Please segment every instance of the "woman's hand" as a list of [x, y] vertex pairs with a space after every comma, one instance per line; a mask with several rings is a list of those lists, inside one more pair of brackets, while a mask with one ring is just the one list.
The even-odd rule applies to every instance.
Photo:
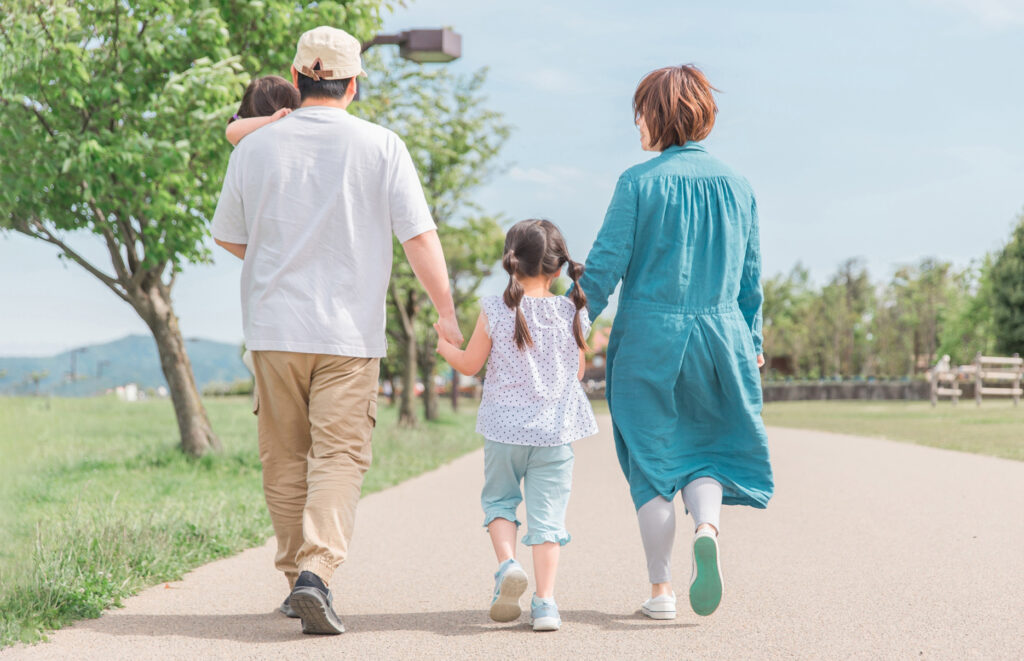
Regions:
[[764, 367], [765, 361], [763, 354], [759, 354], [757, 357], [757, 364], [758, 368]]

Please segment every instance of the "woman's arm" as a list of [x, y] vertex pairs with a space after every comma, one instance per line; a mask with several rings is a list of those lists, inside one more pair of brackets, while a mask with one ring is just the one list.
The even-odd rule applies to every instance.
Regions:
[[471, 338], [467, 346], [466, 350], [462, 350], [445, 340], [437, 323], [433, 326], [438, 333], [437, 352], [457, 371], [467, 376], [471, 376], [477, 374], [486, 362], [490, 352], [492, 343], [487, 331], [488, 321], [485, 313], [481, 311]]
[[607, 305], [608, 300], [627, 270], [631, 258], [635, 237], [638, 209], [638, 195], [635, 183], [626, 173], [619, 178], [602, 226], [587, 258], [584, 273], [579, 283], [586, 295], [591, 319], [596, 319]]
[[761, 357], [763, 340], [762, 331], [762, 313], [763, 293], [761, 281], [761, 260], [759, 234], [759, 224], [756, 201], [753, 201], [751, 210], [752, 218], [746, 248], [738, 298], [738, 305], [751, 331], [755, 352], [758, 357], [759, 366], [764, 363]]
[[579, 351], [579, 359], [578, 380], [582, 380], [585, 372], [586, 364], [586, 359], [584, 350], [581, 348]]
[[258, 129], [289, 114], [292, 110], [288, 108], [281, 108], [270, 116], [242, 118], [236, 120], [228, 124], [225, 133], [227, 140], [233, 145], [237, 145], [241, 139]]

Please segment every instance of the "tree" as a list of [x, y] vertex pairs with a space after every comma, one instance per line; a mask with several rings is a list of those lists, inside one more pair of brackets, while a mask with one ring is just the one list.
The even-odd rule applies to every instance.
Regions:
[[965, 364], [973, 361], [977, 352], [991, 355], [995, 347], [992, 306], [994, 294], [991, 274], [994, 258], [988, 254], [979, 264], [974, 264], [955, 276], [954, 293], [940, 329], [940, 344], [937, 355], [950, 355], [952, 364]]
[[33, 396], [39, 396], [39, 387], [41, 382], [46, 379], [49, 373], [48, 370], [42, 370], [40, 371], [31, 371], [26, 377], [26, 381], [33, 383]]
[[[62, 257], [75, 262], [133, 308], [153, 333], [175, 409], [183, 450], [195, 456], [220, 447], [198, 393], [172, 301], [175, 278], [187, 264], [208, 261], [207, 224], [214, 208], [229, 150], [221, 132], [251, 74], [268, 71], [286, 75], [298, 34], [321, 23], [339, 26], [366, 38], [380, 25], [381, 0], [354, 0], [344, 3], [265, 0], [260, 3], [115, 0], [97, 2], [9, 0], [0, 19], [0, 136], [5, 150], [0, 166], [0, 227], [55, 245]], [[75, 233], [88, 236], [105, 246], [109, 264], [90, 261], [67, 235]]]
[[799, 263], [787, 275], [780, 274], [764, 280], [763, 328], [765, 361], [768, 369], [772, 369], [774, 360], [788, 356], [794, 373], [800, 374], [806, 371], [804, 363], [808, 352], [813, 324], [811, 309], [814, 294], [811, 288], [809, 271]]
[[991, 269], [992, 299], [992, 317], [997, 351], [1004, 354], [1024, 353], [1024, 213], [1022, 213], [1008, 243], [1000, 253]]
[[[391, 56], [367, 58], [374, 77], [365, 83], [361, 101], [351, 107], [355, 113], [391, 129], [403, 138], [416, 165], [433, 218], [439, 226], [460, 321], [464, 322], [476, 299], [476, 290], [501, 256], [503, 240], [500, 217], [484, 214], [471, 196], [494, 172], [497, 157], [511, 130], [500, 113], [486, 108], [482, 89], [486, 79], [486, 69], [467, 75], [453, 74], [447, 67], [428, 68]], [[416, 425], [415, 390], [418, 375], [423, 380], [425, 417], [430, 420], [437, 416], [437, 397], [432, 383], [438, 360], [434, 348], [433, 314], [424, 291], [416, 280], [396, 240], [394, 265], [389, 292], [389, 332], [395, 344], [403, 384], [399, 418], [401, 425]]]
[[881, 302], [875, 313], [874, 326], [875, 339], [874, 356], [878, 369], [887, 374], [911, 375], [920, 369], [925, 369], [936, 362], [942, 321], [947, 316], [956, 294], [956, 280], [951, 263], [925, 257], [916, 264], [900, 266], [882, 293]]

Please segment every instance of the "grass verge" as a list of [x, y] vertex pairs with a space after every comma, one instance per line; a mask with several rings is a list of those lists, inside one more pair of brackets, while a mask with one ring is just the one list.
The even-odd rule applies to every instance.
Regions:
[[[72, 399], [0, 398], [0, 600], [0, 646], [39, 640], [46, 632], [82, 618], [91, 618], [147, 586], [177, 579], [194, 567], [264, 542], [272, 533], [262, 494], [254, 420], [247, 397], [206, 401], [210, 418], [224, 445], [224, 452], [193, 461], [177, 451], [177, 433], [171, 403], [164, 401], [125, 403], [110, 398]], [[439, 421], [411, 430], [397, 429], [395, 409], [382, 406], [374, 439], [374, 464], [364, 482], [364, 494], [380, 490], [440, 465], [482, 445], [473, 427], [476, 412], [468, 407], [458, 413], [444, 413]]]
[[984, 401], [980, 409], [971, 402], [962, 402], [954, 408], [949, 402], [941, 402], [933, 409], [928, 402], [846, 401], [771, 402], [764, 406], [764, 420], [767, 425], [818, 430], [904, 441], [941, 448], [989, 455], [1016, 460], [1024, 460], [1024, 405], [1015, 408], [1010, 401]]

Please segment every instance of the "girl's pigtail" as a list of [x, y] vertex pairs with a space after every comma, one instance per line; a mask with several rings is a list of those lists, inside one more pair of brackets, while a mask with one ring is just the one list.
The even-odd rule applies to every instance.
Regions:
[[588, 350], [586, 339], [583, 334], [582, 325], [580, 319], [580, 311], [586, 305], [587, 301], [586, 295], [580, 286], [579, 280], [582, 276], [584, 271], [584, 265], [567, 258], [568, 270], [568, 274], [572, 280], [574, 285], [571, 293], [571, 297], [576, 308], [576, 312], [573, 321], [573, 335], [580, 349]]
[[518, 267], [518, 260], [513, 251], [509, 250], [503, 257], [502, 263], [510, 278], [509, 283], [503, 295], [503, 299], [506, 306], [516, 311], [514, 338], [517, 347], [521, 350], [533, 344], [532, 338], [520, 305], [525, 292], [521, 284], [515, 277]]

